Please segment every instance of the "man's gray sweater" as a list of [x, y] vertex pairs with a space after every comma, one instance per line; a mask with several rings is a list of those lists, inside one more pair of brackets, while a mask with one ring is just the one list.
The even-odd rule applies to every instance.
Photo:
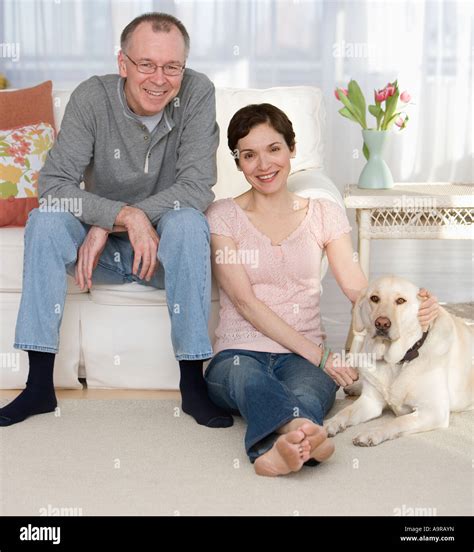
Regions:
[[[73, 92], [67, 105], [60, 132], [39, 176], [39, 198], [76, 198], [71, 202], [76, 205], [79, 198], [82, 213], [78, 218], [85, 223], [111, 229], [119, 211], [127, 204], [137, 207], [144, 211], [155, 226], [164, 213], [171, 209], [190, 207], [204, 211], [214, 199], [213, 187], [217, 179], [216, 157], [219, 135], [215, 111], [215, 90], [210, 80], [202, 74], [186, 68], [178, 96], [164, 108], [162, 117], [152, 134], [130, 111], [126, 103], [123, 89], [125, 81], [118, 75], [95, 76], [80, 84]], [[86, 189], [79, 188], [83, 179]]]

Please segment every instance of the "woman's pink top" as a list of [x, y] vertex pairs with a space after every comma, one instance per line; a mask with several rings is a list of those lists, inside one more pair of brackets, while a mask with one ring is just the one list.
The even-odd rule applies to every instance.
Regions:
[[[237, 252], [225, 248], [217, 252], [216, 263], [243, 264], [256, 297], [272, 310], [291, 327], [315, 343], [320, 344], [326, 337], [321, 328], [320, 315], [320, 271], [323, 249], [332, 240], [351, 230], [344, 210], [333, 201], [324, 199], [310, 199], [307, 213], [300, 225], [279, 245], [272, 245], [271, 239], [256, 228], [243, 209], [231, 198], [215, 201], [206, 211], [211, 233], [232, 238], [237, 248]], [[220, 320], [216, 332], [215, 353], [225, 349], [241, 349], [277, 353], [287, 353], [291, 352], [259, 331], [240, 315], [223, 289], [219, 285], [220, 297]]]

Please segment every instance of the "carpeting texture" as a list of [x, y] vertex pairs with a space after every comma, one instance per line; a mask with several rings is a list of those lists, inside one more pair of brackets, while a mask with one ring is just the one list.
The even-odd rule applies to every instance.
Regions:
[[[408, 515], [412, 512], [427, 515], [472, 515], [473, 412], [452, 414], [450, 428], [398, 439], [373, 448], [357, 448], [350, 442], [361, 426], [335, 436], [336, 452], [329, 461], [316, 467], [305, 467], [298, 474], [277, 478], [256, 477], [243, 449], [244, 421], [238, 417], [233, 428], [211, 429], [197, 425], [192, 418], [181, 413], [177, 402], [165, 400], [61, 400], [59, 413], [37, 416], [15, 426], [0, 429], [0, 515], [295, 515]], [[331, 415], [351, 401], [340, 392]], [[373, 420], [369, 425], [379, 425], [381, 420]]]

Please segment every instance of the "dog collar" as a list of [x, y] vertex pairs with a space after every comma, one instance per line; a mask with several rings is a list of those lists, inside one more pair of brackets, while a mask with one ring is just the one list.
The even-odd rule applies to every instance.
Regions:
[[409, 349], [408, 349], [404, 356], [399, 362], [399, 364], [403, 364], [402, 363], [411, 361], [419, 356], [419, 350], [425, 341], [429, 331], [425, 331], [422, 335], [422, 337]]

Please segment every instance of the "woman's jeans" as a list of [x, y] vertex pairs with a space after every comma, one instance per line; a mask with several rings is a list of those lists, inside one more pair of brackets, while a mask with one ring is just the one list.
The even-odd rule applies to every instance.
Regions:
[[[203, 213], [190, 208], [168, 211], [155, 226], [160, 239], [157, 255], [159, 265], [151, 281], [147, 282], [132, 274], [134, 252], [127, 234], [110, 234], [92, 278], [93, 284], [123, 284], [133, 282], [166, 290], [166, 297], [171, 323], [171, 337], [176, 360], [190, 360], [207, 359], [213, 355], [208, 333], [208, 323], [210, 304], [211, 282], [209, 226]], [[68, 212], [46, 212], [36, 209], [30, 212], [25, 231], [25, 246], [22, 296], [17, 320], [14, 348], [57, 353], [59, 346], [59, 335], [67, 289], [67, 273], [73, 276], [78, 251], [90, 228]], [[121, 323], [126, 326], [129, 322], [124, 318]]]
[[277, 429], [295, 418], [306, 418], [321, 426], [325, 416], [333, 404], [338, 386], [325, 372], [297, 354], [279, 354], [237, 349], [230, 349], [219, 352], [208, 365], [205, 375], [210, 398], [217, 405], [231, 411], [238, 412], [244, 417], [248, 425], [245, 437], [245, 447], [249, 457], [252, 462], [272, 447], [279, 434], [275, 433]]

